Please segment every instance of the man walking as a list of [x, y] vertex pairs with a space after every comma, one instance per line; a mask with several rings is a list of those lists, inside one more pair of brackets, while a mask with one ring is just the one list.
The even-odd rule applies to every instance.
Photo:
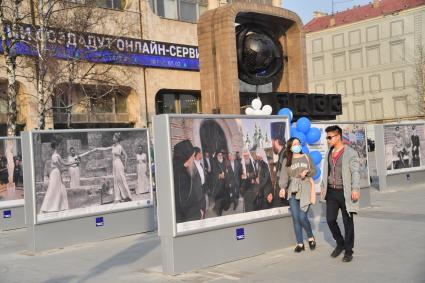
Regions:
[[[354, 236], [354, 224], [353, 217], [359, 210], [360, 183], [359, 164], [358, 153], [348, 146], [344, 146], [342, 138], [342, 128], [336, 126], [330, 126], [325, 129], [327, 142], [330, 148], [324, 160], [325, 164], [323, 172], [323, 177], [321, 187], [321, 201], [326, 201], [326, 217], [328, 225], [336, 242], [337, 246], [331, 254], [332, 257], [337, 257], [345, 250], [343, 261], [350, 262], [353, 258]], [[345, 233], [345, 237], [343, 237], [337, 222], [338, 210], [341, 210]]]

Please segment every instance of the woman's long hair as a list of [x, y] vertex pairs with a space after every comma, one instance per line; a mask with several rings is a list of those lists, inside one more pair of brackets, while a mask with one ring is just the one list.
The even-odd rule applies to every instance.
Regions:
[[[287, 141], [285, 154], [286, 156], [286, 167], [290, 167], [292, 164], [293, 153], [291, 149], [293, 144], [294, 139], [295, 140], [298, 140], [301, 146], [301, 143], [299, 139], [295, 137], [292, 137]], [[299, 153], [302, 154], [302, 151]]]

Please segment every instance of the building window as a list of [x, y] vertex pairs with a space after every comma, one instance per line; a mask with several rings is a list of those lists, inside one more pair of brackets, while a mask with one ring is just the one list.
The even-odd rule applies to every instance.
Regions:
[[379, 26], [371, 26], [366, 29], [366, 41], [369, 42], [375, 41], [379, 40]]
[[[94, 2], [97, 7], [113, 9], [118, 10], [124, 10], [127, 4], [127, 1], [125, 0], [95, 0]], [[88, 1], [82, 0], [72, 1], [79, 3], [83, 1], [85, 2], [89, 2]]]
[[337, 94], [346, 95], [346, 81], [344, 80], [340, 80], [342, 81], [336, 81], [335, 84], [335, 89]]
[[351, 70], [358, 69], [363, 67], [363, 58], [362, 49], [355, 49], [357, 50], [352, 50], [349, 52], [350, 68]]
[[344, 34], [335, 34], [337, 35], [333, 35], [332, 40], [333, 44], [333, 48], [336, 49], [343, 48], [345, 47], [344, 40]]
[[324, 68], [323, 57], [315, 57], [317, 58], [313, 58], [313, 74], [314, 76], [323, 75], [324, 73]]
[[156, 114], [171, 113], [187, 114], [192, 113], [201, 113], [200, 96], [200, 92], [188, 91], [186, 92], [182, 91], [161, 90], [156, 96]]
[[365, 101], [358, 101], [353, 103], [354, 109], [354, 117], [356, 121], [363, 121], [367, 120], [366, 111], [366, 105]]
[[152, 9], [158, 16], [170, 19], [173, 19], [188, 22], [197, 22], [201, 14], [207, 10], [208, 6], [208, 0], [151, 0], [150, 4]]
[[361, 34], [360, 30], [356, 30], [349, 32], [349, 42], [350, 46], [353, 46], [361, 44]]
[[401, 118], [407, 116], [408, 116], [408, 109], [407, 98], [406, 96], [403, 96], [399, 97], [395, 97], [393, 98], [394, 104], [394, 109], [396, 118]]
[[405, 75], [404, 71], [397, 71], [392, 73], [393, 81], [393, 89], [395, 90], [404, 89], [405, 87]]
[[346, 71], [346, 65], [345, 52], [340, 53], [334, 54], [333, 55], [333, 71], [334, 73], [338, 73]]
[[375, 100], [370, 100], [370, 108], [371, 118], [375, 120], [384, 118], [384, 112], [383, 103], [383, 99], [373, 99]]
[[400, 40], [402, 41], [398, 41], [390, 42], [390, 56], [391, 62], [400, 62], [405, 60], [405, 51], [404, 40]]
[[380, 65], [381, 62], [380, 57], [380, 46], [378, 45], [374, 45], [376, 46], [371, 46], [366, 48], [367, 58], [367, 66], [375, 66]]
[[404, 24], [403, 20], [398, 20], [390, 23], [390, 29], [391, 37], [393, 37], [402, 36], [404, 33]]
[[362, 95], [363, 93], [363, 79], [361, 78], [355, 78], [352, 80], [353, 94], [354, 95]]
[[320, 39], [314, 39], [312, 42], [312, 53], [316, 53], [324, 51], [323, 50], [323, 42], [322, 38], [318, 38]]
[[369, 76], [369, 80], [370, 92], [380, 92], [381, 90], [381, 85], [380, 76], [378, 73], [377, 75], [373, 75]]
[[53, 112], [58, 114], [63, 113], [86, 114], [89, 112], [94, 113], [128, 113], [127, 104], [127, 98], [130, 91], [124, 88], [109, 86], [79, 85], [72, 85], [64, 84], [58, 86], [55, 90], [55, 95], [53, 99]]

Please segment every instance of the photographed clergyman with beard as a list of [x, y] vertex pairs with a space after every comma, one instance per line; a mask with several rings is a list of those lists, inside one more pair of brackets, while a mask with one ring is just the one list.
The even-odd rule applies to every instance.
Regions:
[[230, 200], [230, 196], [228, 191], [225, 185], [226, 172], [226, 168], [224, 160], [223, 151], [217, 151], [213, 162], [212, 173], [212, 180], [213, 192], [215, 203], [213, 208], [215, 212], [218, 216], [222, 215], [223, 210], [227, 210], [229, 208]]
[[275, 165], [275, 169], [276, 175], [273, 187], [273, 193], [266, 196], [267, 200], [268, 206], [276, 207], [287, 206], [289, 202], [284, 198], [280, 198], [279, 194], [280, 190], [279, 183], [279, 176], [281, 175], [282, 167], [285, 157], [285, 146], [286, 142], [285, 137], [285, 122], [272, 122], [271, 125], [271, 131], [272, 147], [273, 153], [277, 155], [278, 159]]
[[204, 215], [202, 199], [203, 199], [202, 188], [202, 181], [198, 171], [194, 163], [194, 155], [195, 151], [192, 144], [189, 140], [185, 140], [178, 143], [174, 147], [173, 161], [174, 175], [174, 189], [175, 197], [176, 219], [177, 223], [202, 219]]

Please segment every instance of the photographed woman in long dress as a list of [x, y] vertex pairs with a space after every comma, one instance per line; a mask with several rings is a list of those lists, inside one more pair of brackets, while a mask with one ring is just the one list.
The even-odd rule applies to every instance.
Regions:
[[68, 163], [62, 160], [60, 155], [57, 150], [58, 144], [55, 142], [51, 142], [51, 147], [53, 151], [51, 159], [51, 170], [49, 175], [49, 179], [48, 186], [40, 211], [41, 213], [50, 212], [54, 212], [66, 210], [68, 209], [68, 201], [67, 192], [62, 178], [61, 171], [62, 166], [71, 166], [79, 163], [77, 161], [72, 163]]
[[[113, 190], [114, 194], [114, 203], [126, 201], [131, 201], [131, 195], [128, 184], [126, 179], [125, 170], [125, 164], [127, 164], [127, 155], [121, 144], [120, 145], [121, 138], [119, 133], [114, 133], [112, 138], [113, 144], [112, 146], [108, 147], [95, 148], [83, 154], [79, 155], [81, 157], [97, 150], [101, 150], [103, 151], [111, 149], [112, 151], [113, 172], [114, 184]], [[120, 157], [124, 157], [124, 164], [123, 163]]]
[[144, 146], [140, 145], [138, 147], [138, 151], [136, 155], [137, 165], [137, 175], [138, 177], [136, 189], [136, 194], [141, 194], [148, 193], [149, 191], [149, 180], [148, 173], [147, 156], [143, 151], [143, 147]]

